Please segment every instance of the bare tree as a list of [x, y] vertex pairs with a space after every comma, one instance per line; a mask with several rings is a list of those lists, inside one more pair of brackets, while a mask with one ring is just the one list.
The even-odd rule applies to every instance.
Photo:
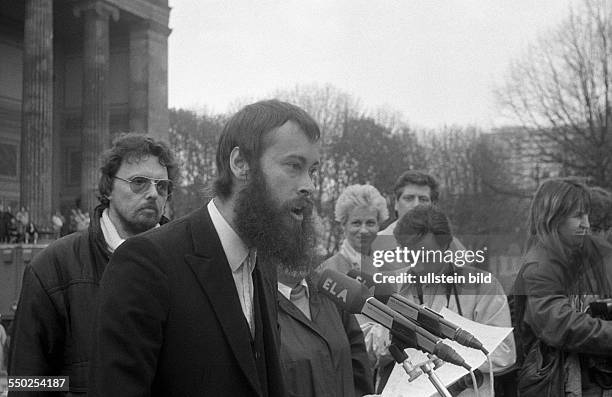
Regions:
[[501, 107], [519, 119], [523, 126], [529, 130], [538, 144], [543, 161], [555, 162], [571, 173], [590, 177], [597, 185], [612, 186], [612, 135], [610, 131], [612, 120], [611, 98], [612, 26], [611, 3], [605, 0], [586, 1], [575, 10], [571, 10], [566, 20], [530, 47], [524, 57], [512, 63], [505, 84], [495, 90]]
[[224, 116], [199, 114], [192, 111], [180, 109], [170, 109], [170, 143], [175, 153], [180, 166], [181, 174], [181, 184], [174, 189], [172, 204], [175, 216], [181, 216], [201, 206], [205, 196], [204, 192], [205, 188], [210, 187], [216, 173], [215, 157], [218, 141], [224, 122]]

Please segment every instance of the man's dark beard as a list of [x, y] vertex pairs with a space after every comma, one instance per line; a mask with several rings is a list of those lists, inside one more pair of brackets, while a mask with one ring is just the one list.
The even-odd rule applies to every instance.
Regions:
[[134, 236], [149, 230], [156, 226], [159, 222], [161, 217], [158, 209], [154, 203], [148, 203], [140, 208], [150, 208], [156, 211], [155, 218], [149, 218], [139, 219], [138, 217], [134, 216], [135, 219], [130, 219], [124, 216], [120, 211], [116, 211], [116, 214], [119, 219], [123, 228], [128, 234], [130, 236]]
[[[238, 195], [235, 208], [235, 219], [237, 232], [249, 248], [256, 248], [258, 259], [273, 266], [277, 266], [280, 272], [300, 280], [309, 274], [312, 268], [316, 242], [312, 200], [308, 198], [298, 198], [282, 204], [276, 203], [272, 197], [265, 180], [260, 171], [255, 171], [246, 186]], [[300, 222], [291, 216], [291, 208], [302, 207], [303, 220]]]

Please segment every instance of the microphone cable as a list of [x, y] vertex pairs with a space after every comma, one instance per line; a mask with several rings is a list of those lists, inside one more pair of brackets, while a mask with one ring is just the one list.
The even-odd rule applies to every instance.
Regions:
[[487, 358], [489, 370], [489, 374], [490, 388], [491, 396], [493, 397], [495, 396], [494, 385], [494, 381], [493, 366], [491, 358], [491, 353], [487, 354]]
[[470, 374], [472, 381], [472, 382], [474, 389], [475, 397], [479, 397], [479, 390], [477, 380], [473, 369], [470, 369]]

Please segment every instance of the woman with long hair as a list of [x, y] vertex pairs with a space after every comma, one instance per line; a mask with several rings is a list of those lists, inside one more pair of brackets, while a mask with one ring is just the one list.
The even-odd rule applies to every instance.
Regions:
[[560, 178], [546, 181], [539, 186], [531, 203], [528, 224], [528, 235], [523, 262], [515, 287], [517, 329], [522, 346], [520, 357], [522, 364], [519, 373], [519, 392], [522, 397], [602, 396], [606, 385], [605, 373], [606, 369], [601, 359], [612, 354], [612, 323], [588, 313], [589, 303], [608, 294], [609, 288], [602, 260], [598, 250], [594, 249], [589, 233], [590, 194], [588, 188], [576, 179]]

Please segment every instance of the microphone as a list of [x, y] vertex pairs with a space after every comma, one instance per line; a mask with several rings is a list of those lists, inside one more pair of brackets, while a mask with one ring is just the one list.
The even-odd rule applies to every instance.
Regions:
[[371, 288], [371, 287], [376, 285], [373, 280], [373, 279], [369, 274], [363, 273], [362, 272], [355, 269], [351, 269], [347, 274], [347, 276], [360, 282], [366, 286], [367, 288]]
[[437, 336], [453, 340], [462, 345], [482, 351], [485, 355], [489, 354], [480, 341], [470, 333], [466, 331], [447, 320], [440, 314], [430, 309], [417, 304], [402, 296], [396, 293], [391, 296], [387, 304], [390, 308], [407, 317], [415, 321], [428, 331]]
[[380, 301], [386, 304], [390, 296], [396, 291], [393, 285], [389, 283], [378, 283], [374, 282], [373, 275], [354, 269], [352, 269], [346, 275], [350, 277], [359, 281], [365, 285], [369, 289], [374, 287], [374, 297]]
[[365, 286], [359, 282], [331, 269], [326, 269], [321, 275], [318, 285], [319, 290], [342, 308], [354, 314], [360, 313], [389, 329], [394, 336], [407, 346], [414, 347], [435, 355], [445, 361], [471, 370], [471, 368], [455, 350], [443, 343], [440, 338], [435, 336], [409, 319], [401, 315], [373, 297]]

